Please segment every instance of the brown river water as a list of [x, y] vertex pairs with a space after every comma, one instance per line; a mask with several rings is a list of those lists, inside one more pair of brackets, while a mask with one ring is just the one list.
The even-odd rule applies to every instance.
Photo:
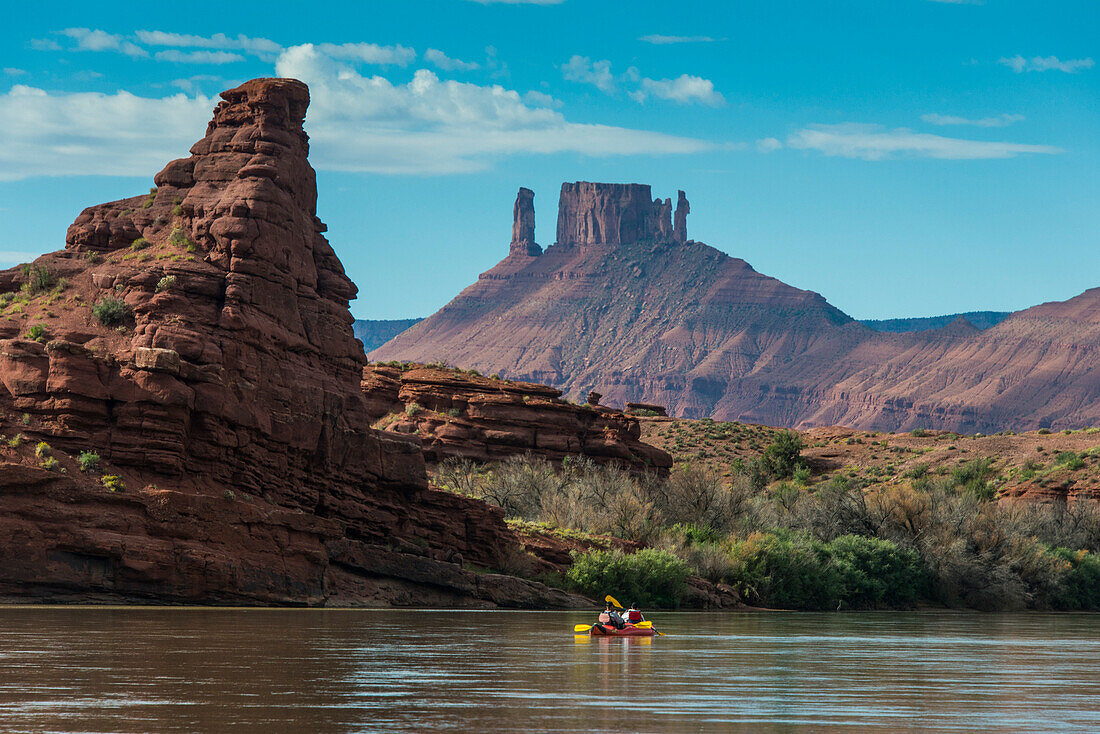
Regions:
[[9, 732], [495, 732], [1100, 732], [1100, 615], [945, 613], [655, 613], [651, 616], [665, 637], [604, 639], [573, 636], [573, 624], [590, 621], [594, 613], [244, 609], [0, 607], [0, 731]]

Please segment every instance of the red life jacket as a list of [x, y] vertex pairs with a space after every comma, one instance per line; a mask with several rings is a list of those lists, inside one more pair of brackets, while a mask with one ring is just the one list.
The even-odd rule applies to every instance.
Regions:
[[626, 621], [630, 623], [637, 623], [643, 621], [643, 616], [640, 611], [632, 609], [626, 613]]

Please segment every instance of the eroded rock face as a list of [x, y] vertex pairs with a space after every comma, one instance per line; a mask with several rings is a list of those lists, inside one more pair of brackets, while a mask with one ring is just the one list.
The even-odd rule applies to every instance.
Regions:
[[[644, 241], [668, 241], [673, 232], [670, 200], [652, 199], [650, 186], [639, 184], [613, 184], [584, 182], [562, 183], [557, 224], [557, 243], [561, 245], [614, 245]], [[686, 233], [686, 218], [683, 224]]]
[[543, 250], [535, 241], [535, 218], [533, 202], [534, 194], [532, 190], [521, 187], [518, 191], [513, 213], [513, 232], [510, 250], [511, 254], [516, 254], [530, 256], [539, 256]]
[[574, 405], [560, 400], [561, 391], [543, 385], [492, 379], [455, 370], [418, 366], [408, 369], [382, 364], [370, 364], [363, 372], [363, 387], [374, 419], [392, 416], [388, 430], [419, 437], [427, 460], [433, 464], [454, 456], [482, 462], [497, 461], [512, 456], [532, 455], [559, 464], [567, 457], [583, 456], [602, 464], [616, 464], [637, 472], [650, 472], [667, 477], [672, 466], [671, 454], [639, 441], [640, 427], [636, 418], [596, 404]]
[[[110, 496], [94, 476], [27, 476], [12, 470], [0, 499], [0, 594], [32, 598], [82, 594], [206, 603], [417, 603], [417, 589], [454, 602], [499, 603], [455, 563], [469, 561], [492, 567], [517, 546], [498, 512], [484, 504], [429, 490], [419, 440], [369, 429], [371, 412], [359, 385], [366, 359], [353, 334], [348, 302], [357, 292], [325, 238], [316, 211], [316, 189], [303, 122], [309, 99], [307, 86], [293, 79], [257, 79], [224, 93], [205, 134], [186, 158], [171, 162], [156, 176], [151, 194], [88, 208], [68, 230], [66, 250], [35, 261], [49, 276], [51, 290], [27, 300], [23, 314], [40, 321], [50, 343], [19, 338], [26, 325], [17, 319], [0, 322], [0, 405], [9, 418], [27, 413], [22, 430], [64, 452], [94, 450], [126, 483], [126, 493]], [[107, 326], [98, 321], [89, 306], [124, 301], [126, 311]], [[0, 285], [16, 289], [25, 277], [13, 270], [0, 275]]]

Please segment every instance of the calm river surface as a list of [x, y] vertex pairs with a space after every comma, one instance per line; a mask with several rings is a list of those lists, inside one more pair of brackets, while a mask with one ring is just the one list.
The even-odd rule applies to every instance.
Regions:
[[577, 613], [141, 608], [0, 608], [0, 731], [57, 732], [297, 731], [310, 732], [658, 732], [925, 731], [1100, 732], [1100, 615], [907, 613], [827, 614], [763, 613], [657, 613], [652, 616], [667, 636], [651, 640], [574, 638], [571, 626], [590, 617]]

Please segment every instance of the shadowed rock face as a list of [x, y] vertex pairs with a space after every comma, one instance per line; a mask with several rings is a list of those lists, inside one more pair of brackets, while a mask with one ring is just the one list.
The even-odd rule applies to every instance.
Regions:
[[[613, 245], [643, 241], [667, 241], [673, 233], [670, 201], [652, 200], [650, 185], [632, 184], [609, 184], [585, 182], [563, 183], [560, 194], [557, 227], [557, 245]], [[686, 239], [686, 201], [680, 191], [684, 208], [678, 210], [677, 221]]]
[[596, 389], [610, 406], [638, 402], [666, 405], [675, 416], [742, 420], [780, 426], [846, 425], [881, 430], [940, 428], [969, 432], [1100, 425], [1100, 371], [1093, 368], [1099, 356], [1100, 288], [1073, 299], [1024, 310], [981, 332], [962, 322], [934, 331], [894, 334], [876, 332], [852, 320], [815, 293], [797, 289], [754, 271], [747, 263], [686, 237], [687, 198], [679, 192], [674, 222], [668, 222], [671, 202], [651, 199], [649, 186], [579, 182], [562, 184], [557, 242], [536, 259], [506, 258], [439, 311], [370, 353], [372, 358], [430, 362], [438, 360], [511, 378], [551, 384], [577, 399]]
[[[50, 336], [47, 345], [19, 337], [23, 324], [8, 320], [0, 328], [0, 402], [7, 418], [27, 412], [22, 431], [68, 454], [91, 448], [101, 455], [105, 471], [122, 476], [126, 491], [109, 493], [94, 475], [71, 471], [64, 476], [22, 463], [14, 453], [0, 459], [0, 596], [45, 599], [100, 598], [212, 603], [399, 604], [424, 603], [569, 605], [570, 597], [519, 580], [481, 580], [455, 564], [464, 560], [494, 567], [517, 546], [496, 508], [429, 489], [419, 440], [369, 429], [371, 415], [360, 386], [366, 360], [352, 332], [348, 302], [357, 292], [325, 238], [316, 212], [316, 189], [303, 122], [309, 99], [307, 86], [293, 79], [257, 79], [224, 93], [208, 127], [189, 157], [171, 162], [158, 174], [151, 194], [88, 208], [69, 227], [66, 250], [42, 257], [35, 264], [66, 280], [60, 306], [43, 294], [27, 302]], [[119, 328], [98, 323], [88, 306], [118, 298], [130, 311]], [[0, 273], [0, 291], [16, 290], [25, 277], [16, 270]]]

